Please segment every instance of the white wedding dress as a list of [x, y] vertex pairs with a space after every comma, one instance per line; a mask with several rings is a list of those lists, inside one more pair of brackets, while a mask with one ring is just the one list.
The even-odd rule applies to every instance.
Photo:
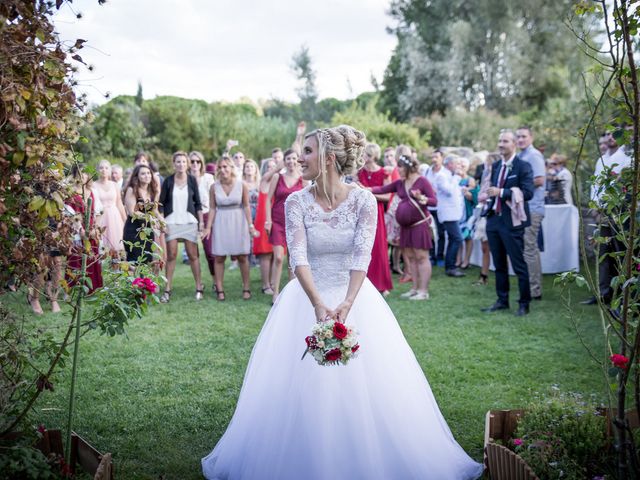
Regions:
[[[203, 475], [209, 480], [344, 480], [474, 479], [482, 475], [483, 467], [471, 459], [456, 442], [439, 410], [428, 383], [391, 310], [369, 280], [365, 280], [345, 323], [356, 327], [359, 332], [360, 354], [345, 366], [319, 366], [309, 354], [301, 361], [306, 345], [304, 340], [315, 323], [314, 310], [298, 281], [294, 279], [283, 289], [271, 311], [253, 349], [236, 409], [230, 424], [212, 452], [202, 460]], [[355, 187], [343, 203], [330, 212], [322, 211], [308, 187], [289, 196], [286, 205], [286, 227], [291, 266], [310, 265], [315, 285], [328, 308], [334, 308], [344, 299], [351, 270], [367, 271], [376, 229], [377, 213], [376, 201], [370, 192]]]

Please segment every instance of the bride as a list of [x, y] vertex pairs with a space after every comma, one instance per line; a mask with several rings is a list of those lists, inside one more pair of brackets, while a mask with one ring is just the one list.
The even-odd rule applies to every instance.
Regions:
[[[369, 191], [341, 182], [342, 175], [354, 174], [362, 165], [365, 135], [349, 126], [316, 130], [306, 136], [300, 161], [304, 179], [316, 181], [312, 185], [292, 194], [286, 201], [286, 233], [291, 265], [296, 277], [280, 294], [268, 317], [253, 349], [235, 413], [228, 428], [212, 452], [202, 460], [203, 475], [208, 479], [225, 480], [353, 479], [419, 480], [474, 479], [482, 475], [483, 467], [471, 459], [456, 442], [439, 410], [428, 383], [393, 314], [382, 297], [366, 276], [376, 229], [377, 213], [376, 200]], [[337, 319], [359, 330], [360, 355], [345, 366], [319, 366], [310, 355], [300, 359], [314, 324], [329, 318]]]

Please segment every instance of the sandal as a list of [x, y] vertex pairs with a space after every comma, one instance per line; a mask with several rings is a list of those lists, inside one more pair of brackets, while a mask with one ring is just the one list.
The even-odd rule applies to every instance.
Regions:
[[196, 292], [195, 297], [196, 301], [202, 300], [204, 297], [204, 286], [201, 286], [200, 289], [196, 289]]
[[217, 290], [216, 293], [218, 302], [219, 301], [226, 301], [225, 292], [221, 290]]
[[488, 275], [487, 275], [480, 273], [480, 276], [479, 279], [472, 285], [477, 286], [483, 286], [488, 284]]
[[262, 287], [262, 293], [268, 295], [272, 295], [274, 294], [273, 290], [270, 286], [268, 287]]
[[165, 290], [159, 300], [160, 303], [169, 303], [171, 295], [171, 291], [169, 290]]
[[242, 293], [243, 294], [242, 296], [243, 300], [250, 300], [252, 296], [251, 291], [252, 290], [243, 290]]

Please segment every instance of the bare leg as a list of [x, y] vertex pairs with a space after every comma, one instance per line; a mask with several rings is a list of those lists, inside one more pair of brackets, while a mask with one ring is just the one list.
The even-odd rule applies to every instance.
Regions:
[[473, 249], [473, 239], [469, 238], [465, 240], [465, 256], [464, 261], [462, 264], [462, 268], [467, 268], [470, 264], [470, 259]]
[[392, 246], [392, 261], [393, 269], [397, 271], [398, 272], [402, 272], [400, 262], [401, 250], [400, 248], [396, 246]]
[[172, 281], [175, 269], [178, 247], [178, 240], [172, 240], [166, 243], [166, 248], [167, 256], [166, 269], [167, 283], [164, 291], [171, 291], [172, 285]]
[[[201, 269], [200, 265], [199, 258], [198, 244], [190, 241], [185, 241], [185, 250], [187, 254], [196, 285], [196, 290], [204, 290], [201, 277]], [[196, 292], [196, 299], [201, 299], [202, 295], [198, 292]]]
[[266, 294], [270, 289], [272, 294], [273, 292], [271, 289], [270, 280], [271, 274], [272, 254], [268, 254], [263, 254], [259, 255], [260, 270], [261, 274], [262, 283], [262, 287]]
[[57, 313], [61, 310], [58, 303], [59, 287], [62, 274], [62, 256], [52, 256], [49, 261], [50, 269], [50, 280], [47, 284], [46, 290], [50, 301], [53, 313]]
[[248, 255], [240, 255], [237, 257], [243, 285], [243, 293], [242, 295], [243, 299], [247, 300], [251, 298], [250, 287], [250, 268], [249, 259]]
[[44, 284], [44, 273], [38, 273], [31, 285], [28, 286], [27, 299], [28, 303], [29, 303], [34, 314], [38, 315], [42, 315], [43, 311], [42, 307], [40, 303], [40, 293], [43, 288]]
[[404, 259], [405, 265], [405, 272], [410, 271], [414, 273], [412, 276], [412, 291], [417, 291], [418, 287], [418, 276], [415, 271], [416, 265], [413, 264], [416, 262], [414, 250], [413, 248], [404, 248], [402, 251], [402, 255]]
[[271, 271], [271, 285], [274, 292], [274, 299], [276, 298], [279, 292], [280, 288], [280, 282], [281, 278], [284, 259], [284, 247], [275, 245], [273, 247], [273, 263]]
[[[429, 251], [422, 249], [413, 249], [415, 260], [413, 264], [415, 265], [414, 272], [414, 278], [418, 276], [417, 291], [423, 293], [428, 293], [429, 282], [430, 282], [432, 271], [432, 267], [429, 258]], [[416, 285], [416, 281], [414, 279], [414, 285]]]
[[217, 295], [218, 300], [224, 300], [225, 298], [223, 282], [224, 280], [224, 267], [226, 256], [215, 256], [215, 262], [214, 264]]
[[411, 250], [411, 254], [413, 259], [413, 254], [412, 249], [401, 249], [398, 247], [401, 252], [401, 255], [403, 259], [404, 265], [403, 273], [401, 278], [404, 282], [409, 281], [409, 278], [413, 280], [412, 276], [413, 272], [413, 260], [410, 260], [407, 255], [407, 251]]
[[490, 250], [488, 241], [481, 241], [482, 251], [482, 262], [481, 273], [488, 276], [489, 272], [490, 260]]

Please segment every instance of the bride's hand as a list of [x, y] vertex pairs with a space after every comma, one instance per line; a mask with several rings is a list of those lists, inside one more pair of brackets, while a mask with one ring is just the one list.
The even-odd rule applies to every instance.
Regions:
[[348, 301], [349, 300], [345, 300], [337, 306], [332, 313], [332, 318], [340, 323], [344, 323], [352, 306], [352, 302]]
[[332, 313], [324, 304], [320, 303], [319, 303], [315, 305], [314, 309], [316, 317], [316, 322], [319, 323], [326, 321], [331, 318], [331, 313]]

